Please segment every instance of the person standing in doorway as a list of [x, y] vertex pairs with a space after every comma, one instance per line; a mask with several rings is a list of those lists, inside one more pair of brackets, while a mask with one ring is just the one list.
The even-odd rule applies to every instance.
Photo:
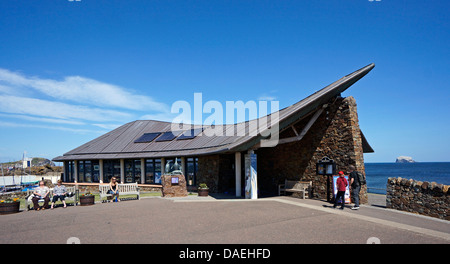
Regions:
[[337, 195], [336, 195], [334, 204], [333, 208], [336, 208], [338, 204], [339, 198], [342, 202], [342, 205], [340, 209], [344, 209], [345, 201], [345, 195], [346, 189], [348, 185], [348, 182], [344, 176], [344, 175], [343, 171], [339, 171], [339, 177], [336, 181], [337, 191]]
[[358, 210], [359, 208], [359, 194], [361, 189], [361, 185], [358, 173], [353, 165], [350, 165], [349, 168], [350, 176], [349, 181], [350, 179], [351, 193], [351, 194], [354, 200], [354, 206], [350, 209], [354, 210]]

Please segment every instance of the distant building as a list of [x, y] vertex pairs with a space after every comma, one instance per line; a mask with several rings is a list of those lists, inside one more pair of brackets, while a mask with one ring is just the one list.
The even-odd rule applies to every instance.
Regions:
[[[277, 186], [286, 179], [312, 181], [312, 197], [325, 199], [330, 187], [325, 176], [316, 175], [316, 163], [325, 156], [334, 160], [339, 170], [347, 171], [348, 165], [353, 165], [360, 171], [365, 171], [363, 153], [373, 152], [359, 127], [356, 103], [353, 97], [342, 98], [341, 93], [351, 86], [374, 68], [373, 63], [342, 78], [296, 103], [279, 111], [279, 143], [273, 147], [265, 147], [260, 143], [266, 138], [262, 135], [238, 135], [206, 136], [210, 127], [194, 126], [192, 136], [186, 136], [186, 131], [171, 131], [171, 123], [151, 120], [140, 120], [128, 123], [116, 129], [53, 159], [53, 161], [64, 162], [65, 172], [62, 180], [91, 186], [96, 183], [109, 182], [111, 177], [116, 176], [122, 183], [136, 182], [143, 187], [158, 187], [161, 183], [161, 175], [165, 173], [165, 165], [177, 158], [190, 188], [194, 188], [201, 183], [206, 183], [212, 192], [226, 192], [241, 196], [245, 190], [245, 156], [250, 153], [255, 157], [257, 172], [257, 183], [260, 195], [271, 195], [277, 193]], [[237, 132], [242, 126], [248, 129], [250, 121], [238, 124], [218, 126], [225, 130], [232, 129]], [[361, 193], [363, 203], [368, 197], [364, 188]]]
[[22, 161], [22, 168], [28, 168], [32, 166], [32, 162], [33, 158], [30, 158], [24, 157]]

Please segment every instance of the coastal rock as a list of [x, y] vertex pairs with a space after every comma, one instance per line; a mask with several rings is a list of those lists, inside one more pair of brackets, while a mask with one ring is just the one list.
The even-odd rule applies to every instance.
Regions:
[[413, 157], [405, 156], [400, 156], [396, 159], [396, 163], [415, 163], [415, 161], [411, 158]]

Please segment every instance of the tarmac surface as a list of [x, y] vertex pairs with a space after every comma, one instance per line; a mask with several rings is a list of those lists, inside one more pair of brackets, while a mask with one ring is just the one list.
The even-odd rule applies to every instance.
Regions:
[[107, 244], [116, 243], [197, 244], [314, 244], [318, 243], [335, 244], [364, 244], [370, 242], [385, 244], [402, 243], [424, 244], [435, 243], [450, 244], [450, 222], [442, 220], [384, 208], [384, 196], [370, 195], [369, 205], [362, 205], [358, 211], [350, 210], [349, 204], [344, 210], [333, 209], [331, 204], [324, 201], [283, 197], [262, 198], [257, 200], [229, 199], [191, 196], [184, 198], [168, 198], [152, 197], [114, 203], [97, 203], [92, 206], [60, 207], [53, 210], [35, 211], [25, 211], [15, 214], [0, 216], [0, 244], [17, 243], [49, 243], [64, 244], [75, 241], [84, 244], [96, 243]]

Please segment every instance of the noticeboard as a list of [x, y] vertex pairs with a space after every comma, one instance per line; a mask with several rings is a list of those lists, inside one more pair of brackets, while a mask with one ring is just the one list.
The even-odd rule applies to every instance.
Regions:
[[336, 173], [336, 164], [333, 159], [331, 159], [325, 156], [326, 157], [324, 157], [316, 163], [316, 174], [321, 175], [326, 175], [330, 176]]

